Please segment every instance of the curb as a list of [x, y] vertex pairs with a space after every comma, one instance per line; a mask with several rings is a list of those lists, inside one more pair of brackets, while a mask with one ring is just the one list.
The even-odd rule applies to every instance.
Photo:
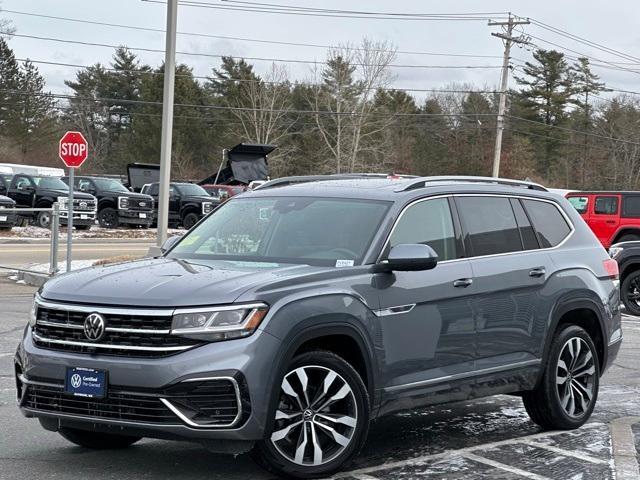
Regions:
[[640, 478], [640, 469], [638, 463], [634, 435], [631, 427], [640, 422], [640, 417], [635, 416], [633, 417], [624, 417], [613, 420], [609, 425], [612, 443], [612, 450], [614, 461], [615, 471], [617, 480], [635, 480]]

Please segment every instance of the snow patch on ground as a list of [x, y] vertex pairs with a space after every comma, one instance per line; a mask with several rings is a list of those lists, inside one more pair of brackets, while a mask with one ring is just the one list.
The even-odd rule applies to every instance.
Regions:
[[[157, 229], [153, 228], [145, 229], [107, 229], [95, 226], [90, 231], [81, 231], [73, 230], [73, 239], [108, 239], [112, 238], [117, 239], [155, 239], [157, 236]], [[3, 232], [0, 236], [0, 240], [5, 239], [16, 239], [27, 240], [46, 239], [50, 238], [51, 230], [33, 226], [15, 227], [9, 232]], [[186, 233], [184, 229], [168, 229], [168, 236]], [[66, 228], [60, 228], [60, 243], [65, 242], [67, 238], [67, 232]]]

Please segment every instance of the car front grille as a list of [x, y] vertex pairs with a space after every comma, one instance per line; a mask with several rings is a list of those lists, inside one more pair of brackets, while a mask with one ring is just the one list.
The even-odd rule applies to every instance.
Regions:
[[162, 403], [158, 397], [138, 395], [130, 392], [120, 392], [112, 390], [108, 392], [108, 397], [103, 399], [76, 397], [65, 394], [62, 388], [31, 384], [26, 387], [21, 406], [33, 410], [46, 412], [106, 419], [137, 422], [179, 425], [183, 422]]
[[189, 379], [162, 389], [133, 389], [126, 387], [108, 386], [106, 398], [100, 399], [74, 396], [64, 392], [64, 387], [51, 381], [44, 383], [27, 380], [19, 370], [16, 377], [20, 392], [19, 398], [20, 406], [32, 411], [113, 420], [171, 425], [188, 425], [192, 427], [217, 428], [237, 426], [241, 420], [246, 420], [251, 410], [245, 383], [233, 377], [201, 378]]
[[[138, 357], [159, 357], [177, 353], [202, 344], [198, 341], [170, 334], [172, 316], [156, 313], [152, 310], [146, 310], [136, 313], [135, 309], [126, 310], [127, 314], [118, 309], [107, 309], [80, 307], [69, 306], [53, 307], [46, 305], [39, 305], [37, 311], [37, 320], [32, 332], [35, 345], [39, 347], [70, 352]], [[105, 321], [104, 335], [98, 340], [93, 341], [85, 335], [84, 325], [86, 318], [92, 313], [100, 313]]]
[[137, 211], [148, 212], [153, 210], [153, 199], [145, 199], [129, 198], [129, 204], [128, 209]]
[[96, 210], [96, 204], [95, 200], [91, 199], [82, 199], [74, 198], [73, 202], [74, 208], [74, 212], [92, 212]]

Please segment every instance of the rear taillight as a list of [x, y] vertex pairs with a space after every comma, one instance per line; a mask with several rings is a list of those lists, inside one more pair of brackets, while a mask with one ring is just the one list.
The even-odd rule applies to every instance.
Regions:
[[603, 265], [609, 277], [616, 280], [619, 278], [619, 269], [617, 261], [613, 259], [607, 259], [603, 261]]

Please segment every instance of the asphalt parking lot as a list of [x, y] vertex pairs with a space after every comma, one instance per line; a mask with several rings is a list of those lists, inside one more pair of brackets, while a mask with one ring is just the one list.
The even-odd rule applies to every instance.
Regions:
[[[591, 480], [639, 478], [637, 458], [640, 446], [640, 410], [640, 319], [626, 316], [624, 320], [624, 343], [618, 359], [603, 379], [598, 403], [591, 421], [580, 430], [569, 432], [543, 432], [529, 420], [519, 398], [502, 396], [452, 404], [384, 418], [373, 425], [364, 451], [351, 469], [333, 478], [340, 479], [516, 479]], [[50, 478], [135, 479], [142, 478], [205, 479], [270, 479], [274, 477], [258, 468], [246, 455], [236, 457], [211, 454], [194, 444], [149, 440], [144, 440], [129, 449], [120, 451], [89, 451], [72, 445], [56, 434], [42, 430], [36, 420], [23, 418], [16, 407], [12, 368], [12, 356], [27, 319], [33, 288], [13, 284], [0, 276], [0, 432], [0, 479]]]

